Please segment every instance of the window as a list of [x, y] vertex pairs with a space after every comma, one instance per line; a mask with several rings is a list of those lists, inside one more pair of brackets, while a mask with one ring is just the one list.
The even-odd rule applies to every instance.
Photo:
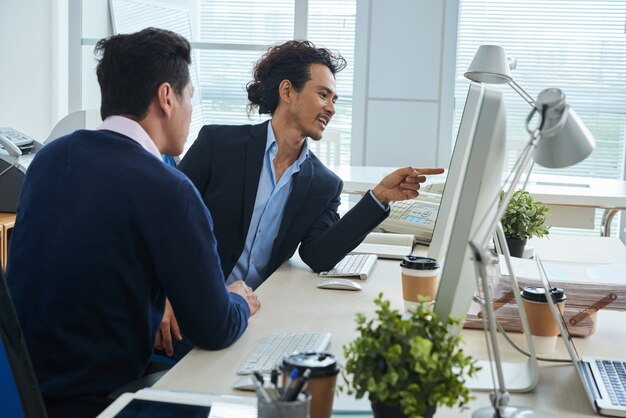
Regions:
[[[624, 179], [626, 108], [626, 41], [624, 22], [626, 14], [626, 1], [570, 0], [530, 0], [523, 2], [507, 0], [460, 0], [455, 97], [455, 128], [458, 126], [469, 81], [462, 77], [478, 47], [483, 44], [494, 44], [504, 47], [508, 55], [518, 58], [517, 69], [512, 72], [515, 80], [535, 98], [544, 88], [557, 87], [563, 90], [569, 102], [596, 138], [596, 150], [586, 161], [574, 166], [553, 171], [536, 165], [532, 172], [588, 177]], [[502, 89], [505, 97], [507, 110], [507, 133], [509, 141], [528, 141], [528, 135], [525, 130], [525, 120], [530, 108], [512, 89], [505, 85]]]
[[[339, 98], [337, 112], [329, 129], [340, 133], [340, 163], [349, 163], [352, 108], [352, 89], [356, 10], [356, 0], [281, 0], [263, 1], [241, 0], [202, 0], [200, 4], [199, 45], [199, 85], [202, 96], [203, 111], [205, 123], [216, 124], [236, 124], [257, 123], [268, 118], [255, 114], [247, 115], [247, 98], [245, 86], [251, 80], [253, 66], [269, 46], [292, 39], [308, 39], [316, 44], [341, 53], [348, 62], [348, 67], [337, 75], [337, 87]], [[320, 148], [320, 158], [327, 159], [326, 153], [335, 151], [331, 149]]]
[[130, 33], [148, 26], [159, 27], [175, 31], [191, 40], [194, 52], [191, 76], [197, 92], [194, 98], [194, 110], [187, 149], [204, 124], [246, 124], [259, 123], [269, 117], [252, 114], [248, 118], [246, 85], [251, 79], [254, 64], [270, 46], [292, 39], [308, 39], [317, 45], [341, 53], [348, 62], [347, 68], [337, 74], [337, 88], [339, 97], [334, 118], [326, 133], [322, 144], [335, 140], [337, 147], [317, 147], [315, 152], [322, 160], [348, 164], [350, 157], [353, 76], [356, 10], [356, 0], [199, 0], [191, 11], [186, 6], [189, 2], [172, 0], [168, 2], [144, 0], [112, 0], [112, 7], [114, 28], [120, 33]]

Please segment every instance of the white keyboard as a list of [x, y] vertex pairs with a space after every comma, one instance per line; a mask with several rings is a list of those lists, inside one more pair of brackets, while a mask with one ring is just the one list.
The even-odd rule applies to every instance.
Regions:
[[268, 374], [274, 369], [284, 356], [296, 352], [320, 352], [324, 351], [330, 342], [331, 334], [323, 332], [321, 333], [296, 333], [274, 334], [264, 337], [251, 354], [244, 361], [238, 369], [237, 374], [244, 375], [256, 372], [263, 374]]
[[359, 278], [362, 280], [366, 280], [374, 267], [377, 257], [375, 254], [349, 254], [341, 260], [334, 268], [326, 272], [319, 273], [319, 276], [324, 277], [342, 277]]

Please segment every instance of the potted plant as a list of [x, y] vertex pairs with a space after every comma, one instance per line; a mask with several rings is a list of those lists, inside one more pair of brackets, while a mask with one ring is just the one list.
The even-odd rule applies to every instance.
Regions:
[[432, 417], [438, 405], [463, 407], [471, 398], [465, 383], [465, 377], [474, 375], [479, 369], [472, 358], [465, 354], [461, 346], [461, 337], [450, 330], [461, 328], [462, 320], [453, 318], [441, 319], [433, 312], [431, 303], [418, 303], [416, 308], [406, 313], [391, 309], [389, 301], [384, 301], [381, 293], [374, 302], [377, 306], [376, 317], [368, 320], [361, 312], [356, 317], [358, 337], [348, 345], [343, 347], [346, 362], [343, 376], [348, 394], [354, 394], [360, 399], [367, 393], [371, 402], [375, 417], [410, 417]]
[[[511, 256], [522, 257], [527, 240], [533, 236], [542, 237], [549, 234], [549, 228], [545, 225], [546, 217], [549, 208], [541, 202], [535, 201], [533, 197], [529, 192], [517, 189], [514, 193], [501, 220]], [[504, 192], [501, 192], [500, 199], [504, 197]]]

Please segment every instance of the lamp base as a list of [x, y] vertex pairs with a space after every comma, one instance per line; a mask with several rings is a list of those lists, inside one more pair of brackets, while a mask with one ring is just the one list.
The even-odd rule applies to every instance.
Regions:
[[[557, 418], [556, 416], [546, 412], [529, 407], [521, 406], [507, 406], [505, 409], [504, 414], [500, 415], [501, 418], [515, 417], [532, 418]], [[489, 407], [484, 407], [477, 410], [472, 413], [472, 418], [494, 418], [498, 416], [494, 407], [488, 406]]]
[[[532, 358], [518, 363], [512, 362], [501, 362], [500, 364], [508, 392], [519, 393], [529, 392], [535, 387], [539, 380], [539, 371], [536, 359]], [[484, 361], [478, 361], [478, 365], [482, 367], [480, 371], [470, 378], [466, 380], [467, 387], [475, 391], [493, 391], [493, 381], [490, 371], [495, 370], [495, 366], [494, 362]]]

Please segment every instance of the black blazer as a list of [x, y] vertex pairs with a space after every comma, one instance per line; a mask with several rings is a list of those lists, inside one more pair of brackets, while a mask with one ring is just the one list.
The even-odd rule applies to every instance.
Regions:
[[[225, 279], [229, 276], [243, 250], [251, 219], [257, 192], [267, 138], [268, 122], [257, 125], [227, 126], [223, 125], [207, 125], [202, 128], [198, 137], [180, 163], [178, 168], [187, 175], [198, 189], [213, 218], [219, 254]], [[337, 176], [320, 162], [313, 153], [309, 151], [309, 156], [295, 175], [278, 234], [275, 240], [267, 270], [262, 273], [264, 280], [295, 253], [296, 248], [300, 245], [299, 253], [303, 261], [316, 272], [330, 269], [361, 242], [368, 233], [389, 215], [368, 193], [341, 220], [337, 212], [343, 184]]]

